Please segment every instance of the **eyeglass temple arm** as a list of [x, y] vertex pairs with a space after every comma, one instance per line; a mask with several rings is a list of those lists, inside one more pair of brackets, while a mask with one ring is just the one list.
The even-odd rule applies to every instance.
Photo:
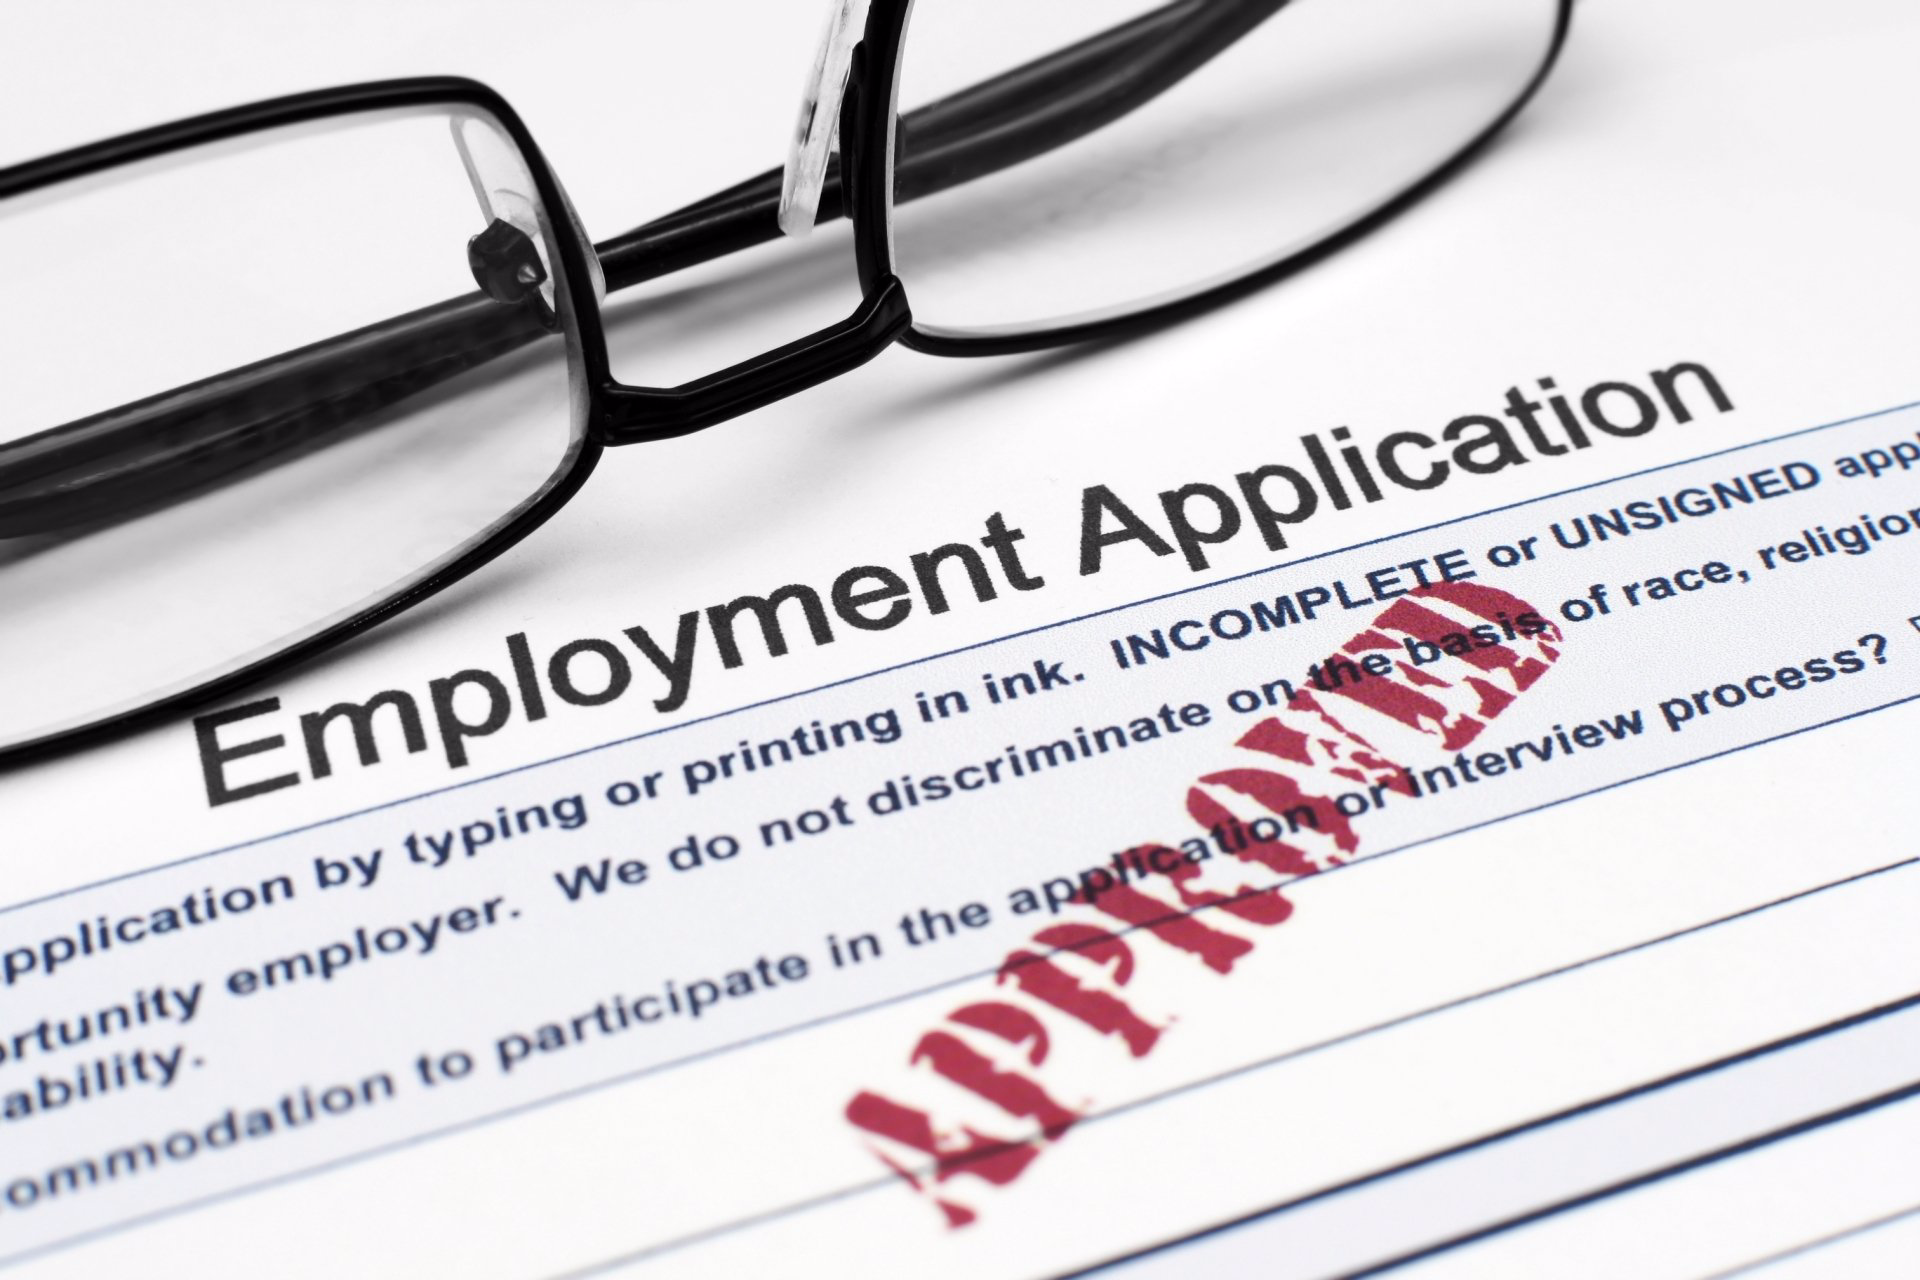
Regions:
[[[533, 315], [474, 293], [0, 445], [0, 538], [50, 532], [160, 503], [253, 466], [289, 458], [372, 425], [368, 416], [547, 335]], [[1086, 135], [1150, 101], [1228, 47], [1290, 0], [1176, 0], [1160, 9], [903, 116], [895, 186], [901, 200], [915, 199], [1009, 167]], [[617, 388], [608, 432], [621, 443], [696, 431], [824, 381], [868, 359], [907, 324], [905, 300], [896, 283], [882, 290], [851, 319], [717, 374], [674, 389]], [[595, 246], [611, 292], [777, 239], [781, 170], [775, 169]], [[836, 160], [822, 189], [818, 220], [844, 216], [843, 190]], [[847, 336], [866, 336], [865, 349], [850, 356]]]
[[63, 425], [0, 448], [0, 538], [46, 533], [105, 518], [124, 516], [264, 462], [283, 462], [379, 425], [375, 413], [549, 334], [536, 318], [478, 294], [433, 306]]

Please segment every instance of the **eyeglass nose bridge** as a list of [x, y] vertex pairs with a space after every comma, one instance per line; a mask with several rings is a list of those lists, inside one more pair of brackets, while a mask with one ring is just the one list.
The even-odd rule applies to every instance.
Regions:
[[700, 431], [838, 377], [877, 356], [903, 334], [912, 320], [905, 293], [898, 279], [888, 276], [848, 319], [714, 374], [673, 388], [644, 388], [609, 381], [600, 387], [592, 429], [601, 443], [614, 446], [663, 440]]
[[[702, 430], [840, 375], [869, 360], [903, 336], [912, 322], [904, 288], [889, 272], [863, 279], [866, 294], [859, 308], [847, 319], [709, 376], [671, 389], [629, 386], [606, 374], [596, 390], [590, 429], [600, 443], [613, 446], [671, 438]], [[812, 231], [821, 202], [853, 74], [854, 57], [873, 0], [834, 0], [814, 59], [784, 171], [776, 218], [781, 233], [800, 239]]]

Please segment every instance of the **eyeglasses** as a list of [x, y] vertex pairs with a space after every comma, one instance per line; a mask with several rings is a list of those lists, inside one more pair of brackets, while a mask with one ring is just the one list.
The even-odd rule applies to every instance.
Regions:
[[[1319, 260], [1412, 205], [1471, 159], [1535, 94], [1564, 44], [1573, 0], [1074, 0], [836, 0], [786, 165], [595, 245], [513, 108], [485, 86], [459, 78], [394, 81], [301, 94], [157, 127], [1, 170], [0, 441], [0, 764], [80, 744], [258, 679], [343, 641], [469, 574], [541, 525], [581, 487], [605, 448], [696, 432], [851, 370], [894, 342], [934, 355], [990, 355], [1133, 334], [1219, 304]], [[672, 388], [629, 387], [611, 376], [600, 306], [604, 295], [846, 216], [863, 303], [844, 321], [710, 376]]]

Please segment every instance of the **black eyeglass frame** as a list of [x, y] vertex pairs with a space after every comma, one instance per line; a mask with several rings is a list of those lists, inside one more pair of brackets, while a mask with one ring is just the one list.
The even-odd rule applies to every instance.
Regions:
[[[862, 303], [844, 321], [702, 378], [670, 389], [627, 386], [613, 377], [596, 287], [596, 268], [603, 270], [609, 291], [777, 238], [778, 169], [596, 247], [580, 234], [561, 186], [523, 121], [502, 96], [482, 83], [458, 77], [410, 78], [336, 87], [254, 103], [148, 128], [0, 171], [0, 200], [164, 155], [275, 128], [398, 108], [469, 107], [487, 112], [500, 124], [524, 159], [550, 223], [553, 256], [570, 298], [585, 386], [573, 463], [542, 494], [485, 538], [407, 588], [250, 664], [107, 718], [0, 749], [0, 768], [83, 748], [244, 689], [325, 652], [440, 592], [492, 561], [550, 519], [583, 485], [607, 447], [682, 436], [768, 405], [858, 367], [895, 343], [940, 356], [988, 356], [1132, 337], [1226, 303], [1311, 266], [1396, 217], [1458, 173], [1531, 101], [1559, 59], [1569, 31], [1574, 0], [1556, 0], [1551, 39], [1534, 73], [1507, 107], [1438, 164], [1385, 202], [1297, 251], [1187, 293], [1101, 317], [1011, 333], [957, 334], [915, 326], [904, 286], [894, 273], [892, 221], [896, 200], [899, 78], [913, 0], [873, 0], [851, 67], [840, 114], [840, 157], [822, 201], [821, 219], [849, 216]], [[1179, 0], [1157, 12], [1115, 32], [1108, 57], [1094, 64], [1095, 40], [1076, 66], [1087, 92], [1148, 100], [1240, 35], [1224, 24], [1211, 46], [1204, 38], [1167, 53], [1166, 31], [1209, 0]], [[1007, 165], [1091, 130], [1083, 121], [1078, 128], [1039, 128], [1026, 137], [975, 140], [971, 161], [963, 137], [958, 178], [927, 184], [928, 192]], [[1290, 0], [1243, 0], [1240, 8], [1262, 21]], [[1133, 52], [1151, 41], [1157, 57]], [[1010, 85], [1009, 94], [1046, 86]]]

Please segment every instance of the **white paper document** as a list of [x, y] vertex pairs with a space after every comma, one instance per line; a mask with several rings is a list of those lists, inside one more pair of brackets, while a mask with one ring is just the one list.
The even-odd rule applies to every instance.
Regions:
[[[1506, 139], [1427, 203], [1298, 277], [1164, 332], [1082, 351], [964, 362], [891, 351], [871, 367], [699, 437], [611, 453], [573, 507], [496, 565], [332, 656], [132, 736], [0, 775], [0, 1265], [25, 1275], [1644, 1276], [1910, 1275], [1920, 1211], [1920, 189], [1909, 159], [1920, 23], [1899, 4], [1685, 6], [1583, 1], [1561, 69]], [[205, 44], [142, 11], [113, 33], [46, 5], [17, 42], [91, 64], [77, 86], [43, 67], [0, 86], [8, 163], [102, 134], [311, 84], [453, 68], [495, 84], [527, 117], [597, 235], [727, 184], [776, 159], [819, 13], [660, 3], [537, 13], [519, 6], [405, 9], [380, 49], [322, 20], [208, 5]], [[826, 231], [770, 248], [608, 322], [617, 360], [708, 371], [831, 321], [847, 304], [847, 243]], [[140, 45], [182, 45], [180, 68], [141, 67]], [[122, 75], [142, 92], [82, 101]]]

